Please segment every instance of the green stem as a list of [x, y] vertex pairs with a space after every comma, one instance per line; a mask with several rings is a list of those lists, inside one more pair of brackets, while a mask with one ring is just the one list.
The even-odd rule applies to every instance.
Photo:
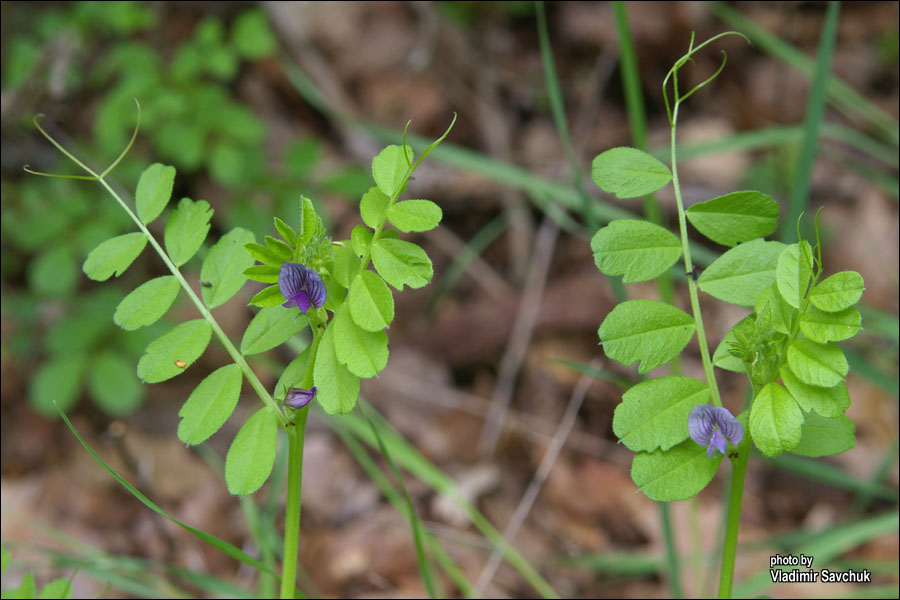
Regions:
[[[282, 572], [280, 598], [294, 598], [298, 561], [300, 525], [303, 454], [305, 437], [305, 431], [309, 408], [308, 404], [301, 409], [294, 411], [293, 426], [286, 428], [289, 445], [287, 496], [285, 512], [285, 523]], [[310, 350], [306, 370], [301, 385], [303, 389], [311, 389], [314, 378], [314, 366], [319, 343], [322, 336], [322, 330], [317, 322], [311, 321], [310, 325], [314, 335]]]
[[719, 598], [731, 598], [736, 554], [744, 485], [751, 445], [751, 439], [749, 435], [745, 435], [739, 449], [738, 457], [733, 463], [733, 468], [727, 521], [720, 579]]
[[699, 301], [697, 284], [692, 274], [693, 268], [688, 237], [685, 212], [679, 183], [676, 154], [676, 129], [678, 113], [680, 102], [677, 98], [677, 83], [676, 85], [676, 100], [673, 107], [672, 116], [671, 139], [670, 147], [673, 185], [677, 206], [679, 223], [686, 273], [689, 273], [688, 282], [690, 299], [704, 371], [710, 390], [712, 400], [715, 406], [723, 406], [714, 373], [705, 333]]

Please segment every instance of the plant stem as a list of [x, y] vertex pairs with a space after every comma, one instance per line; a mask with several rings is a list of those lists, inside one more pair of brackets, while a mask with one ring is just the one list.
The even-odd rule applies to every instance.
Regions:
[[744, 485], [751, 445], [751, 439], [749, 435], [745, 435], [739, 449], [738, 457], [733, 463], [733, 468], [726, 529], [720, 578], [719, 598], [731, 598], [736, 554]]
[[[305, 437], [305, 431], [309, 409], [309, 403], [301, 409], [294, 411], [293, 426], [286, 428], [289, 445], [287, 496], [285, 512], [285, 523], [281, 589], [280, 598], [294, 598], [295, 585], [297, 572], [300, 526], [303, 453]], [[314, 366], [322, 331], [319, 323], [313, 320], [310, 324], [313, 332], [313, 336], [305, 373], [301, 385], [304, 389], [311, 389], [314, 378]]]
[[676, 85], [676, 100], [673, 107], [670, 148], [673, 186], [677, 205], [680, 231], [686, 272], [689, 274], [688, 281], [690, 299], [704, 371], [710, 390], [712, 400], [715, 406], [721, 407], [722, 403], [714, 373], [706, 338], [699, 301], [697, 284], [693, 276], [693, 264], [691, 258], [687, 229], [685, 212], [683, 204], [678, 175], [676, 153], [676, 129], [678, 113], [680, 102], [677, 97], [677, 83]]

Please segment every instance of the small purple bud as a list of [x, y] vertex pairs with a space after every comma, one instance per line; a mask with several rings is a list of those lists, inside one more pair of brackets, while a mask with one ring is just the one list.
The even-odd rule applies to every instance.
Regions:
[[314, 399], [317, 389], [314, 385], [312, 388], [308, 390], [301, 388], [289, 388], [284, 401], [286, 405], [296, 409], [299, 409], [305, 406]]
[[324, 304], [326, 297], [326, 288], [320, 276], [316, 271], [298, 263], [284, 262], [280, 270], [278, 283], [279, 288], [286, 301], [283, 306], [287, 308], [297, 306], [304, 314], [311, 306], [318, 308]]
[[689, 416], [688, 425], [690, 436], [697, 444], [708, 447], [707, 455], [711, 457], [716, 449], [725, 456], [726, 452], [726, 441], [736, 446], [742, 441], [744, 433], [743, 428], [739, 421], [725, 408], [708, 405], [698, 405], [693, 408]]

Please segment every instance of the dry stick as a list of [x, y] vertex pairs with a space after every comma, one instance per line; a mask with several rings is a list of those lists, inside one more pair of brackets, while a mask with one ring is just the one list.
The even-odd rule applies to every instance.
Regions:
[[[514, 540], [525, 519], [529, 513], [573, 427], [584, 398], [593, 380], [590, 375], [585, 374], [580, 379], [572, 393], [562, 419], [528, 488], [516, 508], [503, 534], [504, 542], [495, 548], [482, 572], [469, 593], [469, 597], [480, 597], [493, 578], [502, 561], [507, 550]], [[591, 364], [596, 367], [596, 360]]]
[[504, 354], [501, 360], [499, 372], [492, 396], [491, 403], [479, 441], [479, 451], [483, 456], [492, 453], [499, 439], [509, 406], [515, 385], [516, 378], [525, 355], [540, 310], [543, 292], [559, 230], [556, 224], [545, 216], [538, 232], [518, 314]]
[[447, 255], [452, 258], [464, 253], [471, 261], [465, 273], [485, 291], [492, 300], [499, 302], [513, 295], [515, 291], [490, 264], [474, 252], [455, 234], [446, 227], [439, 227], [426, 233], [426, 238]]

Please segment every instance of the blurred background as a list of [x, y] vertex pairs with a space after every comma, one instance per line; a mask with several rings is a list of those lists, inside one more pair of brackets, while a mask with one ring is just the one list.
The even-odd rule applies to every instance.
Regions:
[[[489, 597], [534, 597], [536, 575], [564, 597], [707, 595], [715, 591], [728, 467], [695, 500], [669, 505], [679, 568], [668, 567], [660, 508], [637, 491], [629, 475], [632, 454], [611, 433], [612, 412], [637, 371], [609, 361], [598, 346], [597, 327], [617, 301], [615, 285], [595, 269], [588, 239], [608, 219], [645, 213], [643, 200], [617, 201], [597, 190], [588, 176], [592, 158], [609, 147], [634, 144], [635, 114], [623, 87], [623, 31], [632, 35], [650, 150], [665, 159], [669, 135], [660, 83], [695, 31], [698, 41], [734, 28], [754, 41], [726, 38], [699, 56], [683, 77], [689, 86], [712, 74], [726, 49], [729, 61], [717, 81], [692, 97], [679, 116], [680, 174], [687, 205], [740, 189], [759, 189], [782, 203], [782, 240], [797, 239], [789, 210], [819, 210], [826, 274], [853, 268], [864, 276], [863, 331], [845, 346], [857, 442], [853, 451], [818, 461], [754, 456], [747, 478], [735, 593], [801, 597], [898, 595], [898, 3], [854, 1], [841, 7], [816, 154], [802, 145], [810, 81], [825, 16], [825, 3], [626, 3], [618, 22], [611, 2], [548, 3], [544, 8], [555, 75], [543, 67], [537, 6], [530, 2], [285, 3], [127, 2], [3, 2], [2, 19], [2, 537], [18, 568], [4, 577], [3, 588], [16, 585], [26, 567], [42, 582], [78, 569], [75, 597], [256, 596], [258, 575], [143, 507], [94, 462], [55, 414], [54, 400], [102, 457], [173, 516], [253, 553], [279, 551], [281, 481], [272, 482], [250, 500], [229, 496], [221, 474], [225, 452], [239, 426], [259, 405], [247, 392], [226, 427], [199, 449], [188, 449], [175, 437], [179, 408], [197, 383], [228, 358], [215, 343], [183, 377], [143, 387], [133, 371], [145, 345], [173, 324], [197, 315], [185, 301], [154, 326], [126, 333], [111, 323], [116, 304], [130, 289], [165, 270], [159, 258], [146, 251], [123, 277], [98, 284], [83, 276], [80, 264], [97, 243], [134, 227], [97, 184], [27, 175], [21, 167], [56, 173], [77, 173], [31, 124], [39, 112], [49, 133], [95, 168], [109, 164], [129, 141], [140, 100], [143, 124], [134, 147], [112, 176], [114, 185], [130, 194], [143, 167], [159, 161], [178, 168], [174, 198], [206, 199], [214, 210], [211, 241], [238, 224], [261, 236], [272, 233], [272, 216], [297, 223], [300, 193], [315, 199], [335, 239], [345, 239], [359, 220], [357, 203], [370, 184], [370, 160], [385, 144], [398, 143], [407, 120], [412, 135], [435, 139], [458, 113], [451, 136], [418, 170], [406, 196], [433, 199], [444, 211], [442, 227], [417, 237], [435, 263], [432, 285], [398, 295], [389, 366], [378, 379], [363, 381], [362, 394], [379, 413], [421, 522], [462, 574], [443, 578], [445, 595], [459, 595], [465, 581]], [[396, 482], [359, 416], [334, 419], [313, 411], [305, 450], [300, 585], [310, 596], [419, 597], [424, 591], [404, 507], [388, 500]], [[874, 584], [770, 584], [768, 556], [803, 550], [817, 557], [815, 568], [868, 568]], [[254, 315], [245, 304], [261, 286], [250, 281], [237, 298], [213, 313], [234, 340]], [[712, 347], [747, 311], [706, 298], [701, 301]], [[519, 506], [514, 545], [527, 564], [507, 562], [483, 582], [478, 578]], [[286, 346], [254, 357], [253, 366], [270, 388], [296, 352]], [[747, 384], [737, 374], [721, 373], [726, 406], [740, 407]], [[678, 228], [671, 186], [657, 194], [660, 220]], [[703, 377], [695, 341], [681, 363], [686, 374]], [[627, 286], [629, 298], [659, 298], [653, 282]], [[454, 486], [484, 517], [465, 512], [444, 493]], [[563, 137], [551, 109], [557, 88], [568, 120]], [[200, 256], [182, 267], [190, 282], [199, 280]], [[688, 306], [684, 282], [674, 278], [675, 304]], [[562, 446], [551, 470], [540, 469], [546, 453]], [[697, 262], [708, 264], [722, 249], [710, 244]], [[809, 194], [790, 200], [808, 173]]]

